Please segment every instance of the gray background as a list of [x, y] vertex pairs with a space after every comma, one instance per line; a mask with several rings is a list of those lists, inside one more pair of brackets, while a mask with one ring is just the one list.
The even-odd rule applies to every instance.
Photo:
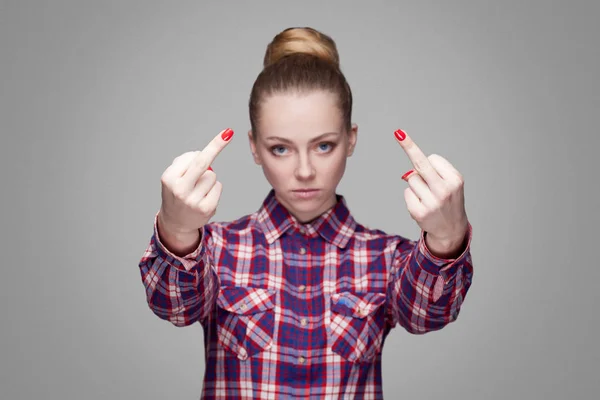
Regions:
[[339, 188], [359, 222], [416, 239], [419, 230], [406, 209], [400, 177], [411, 165], [392, 135], [396, 127], [405, 129], [427, 154], [438, 153], [450, 160], [464, 175], [468, 216], [473, 226], [474, 281], [457, 322], [440, 331], [417, 337], [396, 328], [384, 348], [384, 390], [388, 399], [556, 399], [596, 397], [599, 390], [598, 302], [600, 281], [597, 251], [599, 213], [597, 152], [600, 103], [599, 1], [497, 1], [291, 2], [43, 1], [0, 1], [1, 246], [0, 399], [197, 399], [204, 370], [201, 325], [180, 329], [154, 316], [147, 306], [137, 264], [151, 236], [153, 217], [160, 204], [160, 174], [179, 153], [201, 149], [218, 131], [231, 126], [237, 135], [213, 165], [225, 187], [216, 219], [229, 220], [257, 210], [269, 187], [260, 169], [253, 164], [247, 142], [249, 91], [261, 65], [266, 45], [276, 33], [290, 26], [311, 26], [330, 34], [338, 44], [343, 69], [355, 94], [354, 120], [359, 126], [359, 144]]

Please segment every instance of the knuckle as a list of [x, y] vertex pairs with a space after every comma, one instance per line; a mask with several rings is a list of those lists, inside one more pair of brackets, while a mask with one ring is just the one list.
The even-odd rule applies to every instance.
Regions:
[[415, 221], [420, 223], [421, 222], [424, 220], [424, 216], [422, 211], [413, 211], [412, 216], [412, 217]]
[[161, 176], [161, 178], [160, 180], [162, 185], [167, 186], [168, 186], [170, 182], [169, 175], [169, 171], [167, 170], [165, 170]]
[[454, 194], [460, 192], [463, 188], [463, 186], [464, 184], [457, 180], [451, 184], [451, 194]]
[[182, 186], [178, 185], [177, 185], [171, 189], [174, 197], [180, 200], [185, 200], [185, 199], [187, 196], [187, 194], [185, 190]]
[[177, 156], [173, 159], [172, 164], [175, 164], [184, 160], [189, 157], [191, 152], [185, 152], [187, 153], [183, 153]]
[[210, 214], [214, 212], [213, 208], [205, 203], [201, 203], [197, 205], [197, 209], [201, 214], [206, 215], [212, 215]]
[[464, 181], [462, 177], [460, 176], [456, 176], [456, 177], [449, 179], [449, 181], [447, 185], [448, 186], [448, 190], [450, 193], [454, 193], [462, 189], [464, 185]]
[[161, 177], [161, 183], [165, 184], [167, 185], [172, 183], [173, 181], [174, 176], [176, 175], [177, 171], [176, 167], [172, 165], [170, 165], [162, 172]]
[[193, 210], [194, 209], [197, 207], [197, 203], [196, 205], [193, 199], [188, 197], [189, 198], [182, 199], [183, 204], [189, 209]]
[[204, 172], [204, 173], [208, 179], [212, 184], [215, 184], [217, 180], [216, 173], [213, 171], [208, 170]]

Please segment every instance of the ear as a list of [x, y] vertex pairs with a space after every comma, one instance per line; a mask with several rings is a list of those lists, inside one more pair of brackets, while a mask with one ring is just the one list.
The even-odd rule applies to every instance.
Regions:
[[351, 157], [353, 153], [357, 142], [358, 125], [353, 123], [351, 127], [351, 129], [348, 133], [348, 139], [347, 157]]
[[253, 155], [254, 160], [257, 165], [261, 165], [261, 161], [256, 148], [256, 143], [252, 133], [252, 130], [248, 130], [248, 137], [251, 151]]

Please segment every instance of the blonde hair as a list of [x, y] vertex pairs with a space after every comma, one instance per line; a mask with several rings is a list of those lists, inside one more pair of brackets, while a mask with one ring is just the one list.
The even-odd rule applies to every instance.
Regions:
[[334, 64], [339, 69], [339, 56], [336, 45], [332, 38], [312, 28], [306, 27], [304, 28], [289, 28], [276, 35], [272, 41], [268, 44], [263, 63], [264, 69], [285, 57], [297, 53], [304, 53], [312, 55]]
[[275, 36], [267, 47], [263, 62], [263, 69], [256, 79], [251, 92], [249, 103], [249, 111], [252, 130], [255, 136], [258, 131], [261, 106], [265, 99], [272, 95], [292, 92], [303, 93], [314, 91], [328, 91], [337, 96], [339, 108], [341, 112], [345, 128], [350, 131], [352, 107], [352, 94], [349, 86], [340, 68], [339, 56], [335, 42], [331, 37], [310, 27], [296, 27], [286, 29]]

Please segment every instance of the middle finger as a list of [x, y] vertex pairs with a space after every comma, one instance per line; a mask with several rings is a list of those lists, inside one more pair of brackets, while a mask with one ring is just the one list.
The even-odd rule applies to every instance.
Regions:
[[440, 176], [430, 162], [427, 156], [426, 156], [412, 139], [412, 138], [399, 128], [395, 133], [396, 140], [401, 146], [409, 158], [416, 171], [428, 185], [433, 185], [440, 184], [442, 180]]

